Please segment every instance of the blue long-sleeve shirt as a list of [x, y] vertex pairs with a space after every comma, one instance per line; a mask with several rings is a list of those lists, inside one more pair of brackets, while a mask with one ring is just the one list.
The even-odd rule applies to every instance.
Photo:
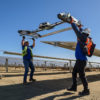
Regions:
[[87, 35], [82, 34], [82, 29], [78, 29], [78, 28], [75, 23], [72, 23], [71, 25], [77, 37], [77, 43], [75, 52], [75, 56], [77, 60], [85, 60], [86, 62], [87, 58], [85, 53], [84, 55], [84, 53], [81, 46], [83, 46], [81, 44], [86, 42], [87, 37], [85, 36]]

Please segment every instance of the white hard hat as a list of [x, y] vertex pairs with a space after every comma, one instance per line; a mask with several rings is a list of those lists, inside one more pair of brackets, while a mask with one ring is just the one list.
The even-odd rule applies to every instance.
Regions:
[[91, 30], [88, 28], [86, 28], [82, 30], [82, 33], [90, 35]]
[[29, 41], [27, 40], [24, 41], [25, 43]]

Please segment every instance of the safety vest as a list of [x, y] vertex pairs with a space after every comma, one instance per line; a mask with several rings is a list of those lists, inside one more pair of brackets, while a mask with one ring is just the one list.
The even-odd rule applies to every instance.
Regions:
[[[27, 45], [26, 47], [25, 45], [24, 50], [22, 50], [22, 56], [26, 56], [27, 54]], [[32, 49], [33, 48], [29, 47], [31, 51], [31, 56], [33, 56]]]
[[[91, 57], [92, 56], [95, 49], [96, 43], [95, 45], [90, 37], [88, 37], [85, 43], [85, 46], [84, 43], [81, 42], [82, 48], [84, 53], [89, 57]], [[79, 41], [80, 41], [80, 40], [79, 39]]]
[[92, 44], [92, 40], [89, 38], [87, 38], [86, 42], [87, 54], [90, 55], [90, 52]]

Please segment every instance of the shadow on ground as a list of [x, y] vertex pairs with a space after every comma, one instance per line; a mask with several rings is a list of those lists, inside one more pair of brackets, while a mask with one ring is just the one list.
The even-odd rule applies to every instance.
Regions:
[[[31, 83], [27, 85], [19, 84], [10, 85], [4, 86], [0, 86], [0, 100], [25, 100], [33, 98], [36, 96], [39, 96], [45, 94], [51, 93], [53, 92], [62, 90], [68, 87], [72, 81], [72, 79], [70, 78], [66, 78], [62, 79], [48, 80], [38, 81], [34, 83]], [[88, 82], [100, 81], [100, 74], [96, 74], [98, 75], [91, 75], [87, 76]], [[56, 97], [70, 95], [73, 93], [66, 91], [64, 94], [49, 96], [43, 99], [40, 100], [52, 100]], [[71, 96], [65, 99], [61, 99], [64, 100], [73, 100], [80, 97], [78, 96]], [[80, 85], [80, 82], [79, 83]]]
[[[44, 73], [46, 72], [42, 73], [36, 73], [33, 75], [37, 76], [41, 75], [39, 76], [44, 75], [53, 75], [62, 74], [66, 74], [71, 72], [56, 72], [52, 73], [54, 72], [48, 73]], [[14, 75], [14, 74], [3, 75], [6, 77], [16, 77], [20, 76], [18, 77], [23, 76], [24, 72], [23, 73], [17, 74]], [[29, 75], [29, 74], [28, 73], [28, 75]]]

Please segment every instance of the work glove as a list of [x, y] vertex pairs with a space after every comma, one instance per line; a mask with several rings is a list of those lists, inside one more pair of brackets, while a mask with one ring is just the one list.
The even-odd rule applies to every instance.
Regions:
[[22, 37], [24, 41], [25, 37], [25, 36]]
[[74, 20], [70, 15], [70, 19], [69, 17], [70, 21], [71, 25], [74, 21]]
[[43, 37], [39, 34], [38, 35], [39, 37]]
[[36, 41], [34, 40], [36, 39], [32, 38], [33, 41]]

